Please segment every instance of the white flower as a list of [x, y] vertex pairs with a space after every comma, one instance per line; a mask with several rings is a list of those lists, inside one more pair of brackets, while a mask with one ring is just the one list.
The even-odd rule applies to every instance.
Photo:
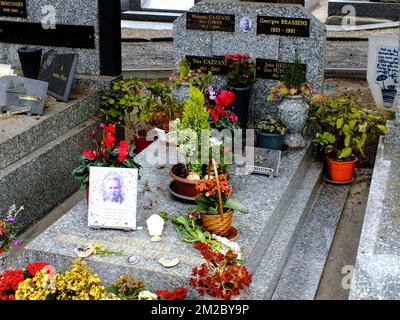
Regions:
[[241, 251], [240, 246], [236, 243], [224, 237], [219, 236], [214, 234], [212, 234], [212, 238], [220, 242], [226, 246], [238, 255], [239, 260], [241, 256]]
[[145, 290], [146, 291], [141, 291], [138, 296], [138, 300], [157, 300], [158, 298], [159, 297], [155, 294], [149, 291]]
[[215, 137], [211, 137], [210, 140], [210, 146], [213, 147], [221, 146], [223, 143], [222, 141]]

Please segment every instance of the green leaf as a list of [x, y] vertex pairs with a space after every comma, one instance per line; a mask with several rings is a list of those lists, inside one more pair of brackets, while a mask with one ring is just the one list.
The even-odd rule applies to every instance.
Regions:
[[249, 212], [248, 208], [239, 202], [235, 200], [231, 199], [229, 199], [225, 202], [224, 207], [224, 208], [228, 208], [231, 209], [236, 210], [243, 213], [247, 213]]
[[344, 122], [344, 119], [342, 118], [338, 118], [336, 122], [336, 126], [338, 130], [339, 129], [343, 126]]
[[340, 159], [346, 158], [350, 156], [352, 153], [352, 148], [348, 147], [345, 148], [339, 152], [338, 157]]

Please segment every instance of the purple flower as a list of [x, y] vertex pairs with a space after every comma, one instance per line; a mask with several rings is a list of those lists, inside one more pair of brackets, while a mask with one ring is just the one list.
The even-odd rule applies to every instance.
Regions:
[[15, 223], [16, 222], [16, 218], [12, 216], [8, 216], [7, 219], [7, 221], [11, 223]]
[[18, 247], [21, 243], [21, 241], [19, 240], [14, 240], [16, 241], [12, 241], [11, 244], [13, 248], [14, 248]]

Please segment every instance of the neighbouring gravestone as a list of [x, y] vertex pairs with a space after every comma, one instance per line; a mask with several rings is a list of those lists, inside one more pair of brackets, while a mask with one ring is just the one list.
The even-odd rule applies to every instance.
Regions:
[[20, 65], [17, 49], [26, 46], [43, 48], [43, 54], [53, 48], [58, 54], [78, 54], [80, 60], [77, 69], [78, 74], [99, 76], [100, 75], [117, 76], [121, 75], [121, 48], [120, 37], [121, 33], [119, 16], [121, 11], [119, 1], [99, 0], [81, 0], [77, 2], [58, 0], [49, 1], [45, 0], [14, 0], [12, 1], [0, 1], [0, 63], [11, 64], [19, 69]]
[[[398, 72], [397, 85], [396, 106], [396, 119], [397, 123], [400, 123], [400, 62], [399, 64]], [[398, 47], [400, 52], [400, 36], [399, 38], [399, 45]]]
[[[251, 108], [249, 115], [251, 121], [266, 114], [277, 114], [276, 106], [266, 101], [269, 88], [276, 84], [289, 64], [294, 62], [297, 50], [306, 71], [306, 80], [315, 83], [315, 90], [322, 88], [324, 73], [324, 55], [326, 36], [326, 28], [300, 4], [290, 4], [255, 2], [245, 2], [237, 0], [203, 0], [175, 21], [174, 27], [176, 32], [174, 40], [175, 58], [176, 66], [182, 59], [187, 58], [193, 67], [200, 67], [211, 71], [216, 75], [225, 76], [227, 69], [222, 58], [227, 54], [238, 53], [249, 54], [257, 63], [257, 81], [254, 87]], [[217, 77], [217, 82], [223, 78]]]
[[368, 65], [367, 78], [370, 88], [376, 104], [377, 108], [384, 110], [396, 111], [394, 100], [396, 95], [396, 88], [398, 76], [399, 60], [399, 55], [398, 38], [389, 36], [370, 36], [369, 39]]

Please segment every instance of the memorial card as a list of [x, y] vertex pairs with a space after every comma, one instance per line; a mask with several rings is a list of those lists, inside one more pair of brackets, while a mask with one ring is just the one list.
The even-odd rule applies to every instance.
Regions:
[[138, 169], [103, 167], [90, 167], [89, 184], [90, 185], [88, 207], [88, 226], [94, 228], [118, 229], [127, 230], [136, 230], [137, 193], [138, 173]]
[[49, 80], [49, 89], [48, 94], [56, 98], [65, 102], [69, 100], [71, 92], [73, 80], [74, 78], [78, 62], [78, 58], [77, 54], [60, 54], [55, 57], [52, 70], [51, 76]]

